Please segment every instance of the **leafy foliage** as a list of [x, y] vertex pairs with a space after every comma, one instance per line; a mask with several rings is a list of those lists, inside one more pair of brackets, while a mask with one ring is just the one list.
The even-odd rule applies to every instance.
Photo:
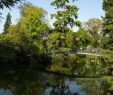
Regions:
[[73, 44], [74, 42], [73, 47], [73, 49], [76, 50], [80, 50], [80, 48], [86, 48], [89, 44], [90, 46], [91, 40], [90, 41], [91, 38], [89, 34], [88, 35], [88, 30], [87, 32], [84, 28], [81, 28], [76, 32], [74, 34]]
[[17, 3], [22, 1], [24, 0], [0, 0], [0, 10], [2, 8], [3, 10], [4, 7], [9, 8], [13, 6]]
[[89, 19], [88, 21], [84, 23], [83, 27], [84, 27], [86, 31], [88, 31], [89, 36], [90, 34], [91, 40], [91, 44], [93, 48], [97, 48], [100, 47], [100, 43], [102, 39], [103, 34], [102, 30], [102, 26], [103, 22], [102, 20], [95, 18], [91, 18], [93, 19]]
[[[23, 28], [23, 31], [20, 32], [24, 35], [25, 35], [25, 36], [29, 42], [28, 45], [30, 45], [31, 48], [36, 47], [40, 48], [41, 51], [42, 47], [42, 44], [41, 46], [43, 39], [44, 33], [47, 32], [48, 26], [48, 24], [45, 18], [46, 12], [47, 11], [45, 11], [41, 8], [33, 6], [29, 3], [28, 3], [26, 4], [25, 4], [21, 6], [20, 7], [20, 12], [22, 16], [22, 18], [20, 20], [21, 23]], [[32, 46], [31, 44], [32, 42]]]
[[[61, 8], [65, 7], [66, 4], [69, 3], [70, 0], [54, 0], [51, 4], [52, 6], [56, 6], [57, 8]], [[73, 3], [75, 0], [72, 0]]]
[[[71, 0], [55, 0], [50, 4], [53, 6], [58, 10], [56, 14], [51, 14], [52, 19], [53, 18], [55, 18], [56, 21], [53, 23], [54, 28], [54, 32], [56, 32], [52, 35], [53, 34], [49, 35], [52, 36], [56, 34], [56, 36], [59, 38], [56, 38], [56, 42], [58, 42], [58, 44], [57, 48], [67, 48], [72, 47], [72, 43], [71, 42], [71, 47], [70, 45], [68, 41], [69, 41], [69, 37], [68, 39], [69, 36], [73, 38], [72, 35], [68, 35], [71, 34], [72, 30], [70, 29], [75, 26], [76, 24], [76, 26], [80, 26], [80, 22], [78, 20], [77, 22], [78, 14], [77, 12], [78, 10], [77, 6], [73, 5], [70, 4]], [[73, 3], [75, 0], [72, 0]], [[53, 37], [48, 37], [51, 38]]]
[[[19, 1], [20, 2], [24, 0], [0, 0], [0, 9], [4, 9], [5, 7], [10, 9], [11, 7], [15, 6], [15, 3], [16, 5]], [[1, 16], [3, 14], [0, 12], [0, 18], [4, 18]]]
[[[56, 0], [52, 2], [52, 5], [57, 7], [57, 9], [59, 9], [57, 13], [58, 14], [53, 14], [51, 15], [53, 19], [54, 16], [56, 20], [53, 24], [55, 26], [55, 30], [59, 31], [60, 32], [64, 32], [64, 33], [70, 30], [68, 30], [70, 25], [71, 29], [74, 25], [80, 26], [80, 22], [78, 21], [76, 21], [76, 20], [78, 16], [77, 12], [78, 10], [78, 9], [75, 5], [71, 5], [67, 4], [69, 3], [69, 0]], [[74, 0], [73, 1], [74, 3]]]
[[113, 1], [111, 0], [103, 0], [103, 8], [105, 12], [105, 17], [103, 18], [104, 22], [104, 26], [103, 27], [104, 34], [105, 36], [108, 35], [109, 37], [109, 41], [107, 45], [108, 45], [110, 49], [113, 49], [113, 13], [112, 15], [113, 7]]
[[32, 5], [33, 4], [27, 3], [23, 5], [22, 6], [20, 11], [24, 10], [24, 14], [26, 15], [21, 16], [20, 20], [18, 21], [16, 25], [11, 25], [9, 28], [7, 33], [2, 35], [0, 35], [0, 43], [4, 45], [10, 47], [8, 48], [12, 48], [20, 52], [21, 52], [22, 55], [29, 56], [29, 57], [38, 56], [42, 53], [44, 52], [43, 49], [44, 48], [43, 45], [43, 38], [44, 34], [46, 34], [48, 27], [49, 29], [47, 21], [45, 18], [46, 13], [43, 9]]

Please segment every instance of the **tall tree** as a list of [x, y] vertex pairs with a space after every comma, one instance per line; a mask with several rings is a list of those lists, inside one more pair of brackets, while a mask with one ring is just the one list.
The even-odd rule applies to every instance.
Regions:
[[[56, 20], [53, 24], [55, 32], [60, 33], [62, 33], [62, 36], [64, 36], [64, 38], [66, 38], [66, 33], [72, 30], [70, 29], [75, 25], [80, 26], [80, 22], [76, 20], [78, 16], [77, 12], [78, 10], [78, 9], [76, 5], [71, 5], [70, 3], [71, 1], [74, 2], [75, 0], [52, 0], [54, 1], [50, 4], [53, 6], [58, 10], [56, 14], [53, 14], [51, 15], [53, 19], [53, 16]], [[64, 42], [63, 45], [63, 46], [67, 47], [65, 39], [58, 39], [63, 42]]]
[[38, 51], [36, 50], [40, 49], [40, 51], [42, 50], [43, 52], [43, 46], [42, 41], [43, 43], [43, 38], [44, 34], [46, 34], [48, 28], [48, 24], [46, 18], [45, 20], [45, 16], [47, 12], [42, 8], [35, 6], [33, 6], [33, 5], [29, 3], [26, 3], [24, 4], [19, 7], [20, 9], [21, 20], [20, 18], [21, 25], [23, 28], [21, 32], [22, 35], [24, 35], [23, 41], [25, 41], [26, 38], [27, 43], [25, 42], [26, 45], [25, 46], [28, 50], [29, 48], [29, 52], [32, 53], [37, 53]]
[[6, 23], [5, 21], [3, 32], [4, 34], [8, 33], [8, 30], [11, 24], [11, 17], [10, 13], [8, 13], [6, 19]]
[[103, 26], [104, 35], [109, 37], [109, 39], [108, 44], [107, 42], [108, 48], [109, 48], [113, 50], [113, 12], [112, 14], [113, 10], [113, 1], [111, 0], [103, 0], [103, 8], [105, 12], [105, 17], [103, 18], [104, 22], [104, 28]]

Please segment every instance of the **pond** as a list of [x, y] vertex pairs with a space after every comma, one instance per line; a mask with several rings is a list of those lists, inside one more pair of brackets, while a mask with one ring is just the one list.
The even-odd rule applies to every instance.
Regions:
[[[49, 67], [47, 69], [48, 71], [41, 70], [38, 64], [22, 64], [24, 63], [16, 64], [0, 64], [0, 95], [107, 95], [108, 92], [109, 87], [110, 87], [109, 83], [99, 76], [98, 78], [98, 75], [99, 74], [95, 75], [96, 73], [95, 64], [94, 67], [88, 63], [87, 65], [85, 64], [89, 61], [86, 60], [86, 62], [83, 60], [77, 61], [79, 60], [78, 56], [76, 61], [73, 62], [78, 63], [74, 65], [73, 65], [71, 61], [70, 65], [65, 62], [66, 66], [63, 66], [63, 64], [62, 64], [62, 68], [58, 65], [61, 70], [62, 71], [57, 70], [55, 67], [61, 59], [58, 62], [57, 58], [52, 61], [56, 62], [54, 63]], [[70, 76], [70, 75], [75, 74], [75, 70], [77, 73], [84, 70], [83, 67], [85, 67], [86, 66], [87, 68], [92, 67], [91, 69], [85, 69], [88, 72], [84, 71], [84, 74], [83, 73], [81, 74], [80, 72], [81, 77], [74, 76]], [[71, 67], [75, 67], [70, 69], [66, 69]], [[67, 60], [66, 62], [70, 62], [67, 59], [64, 60]], [[98, 60], [94, 62], [99, 62]], [[57, 55], [58, 59], [60, 58]], [[73, 57], [75, 60], [74, 56], [70, 56]], [[99, 66], [97, 66], [99, 69], [100, 63]], [[112, 95], [113, 94], [108, 94], [108, 95]], [[84, 56], [80, 58], [84, 58]], [[54, 71], [56, 72], [58, 73], [54, 73]], [[85, 75], [85, 72], [86, 73], [88, 74]], [[80, 65], [78, 65], [79, 62]], [[93, 77], [94, 74], [95, 76]], [[69, 60], [71, 60], [70, 58]], [[63, 60], [62, 62], [63, 63]], [[52, 68], [54, 69], [51, 69]], [[63, 72], [65, 73], [62, 73]], [[68, 72], [70, 73], [67, 73]]]

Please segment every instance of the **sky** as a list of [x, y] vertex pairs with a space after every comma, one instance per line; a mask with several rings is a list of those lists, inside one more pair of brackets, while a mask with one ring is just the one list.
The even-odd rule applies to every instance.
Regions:
[[[88, 21], [88, 19], [95, 18], [100, 18], [100, 20], [103, 15], [104, 17], [104, 11], [102, 10], [102, 6], [103, 0], [79, 0], [76, 2], [75, 3], [79, 9], [78, 12], [78, 20], [80, 20], [82, 22]], [[53, 0], [24, 0], [30, 2], [33, 4], [33, 5], [41, 7], [47, 11], [48, 13], [46, 17], [48, 20], [50, 25], [52, 26], [52, 24], [54, 21], [55, 20], [51, 19], [50, 14], [54, 13], [57, 11], [50, 5], [52, 1]], [[0, 32], [4, 31], [3, 30], [3, 28], [5, 21], [6, 16], [8, 12], [10, 12], [12, 16], [12, 24], [15, 24], [18, 20], [20, 17], [18, 7], [12, 7], [14, 8], [10, 8], [12, 9], [10, 10], [6, 8], [2, 10], [0, 10], [1, 14], [2, 12], [2, 17], [5, 19], [1, 19], [0, 24]]]

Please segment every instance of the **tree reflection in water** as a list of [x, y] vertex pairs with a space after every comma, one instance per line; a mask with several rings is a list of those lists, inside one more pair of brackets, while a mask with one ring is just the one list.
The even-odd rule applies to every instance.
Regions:
[[[100, 79], [80, 79], [58, 75], [52, 74], [45, 72], [43, 72], [39, 71], [39, 68], [37, 64], [26, 64], [28, 65], [20, 64], [0, 64], [0, 95], [101, 95], [102, 89], [102, 87]], [[5, 94], [6, 92], [6, 90], [8, 94]], [[4, 94], [2, 94], [3, 92]], [[102, 95], [104, 95], [103, 93]], [[1, 91], [2, 90], [4, 91]]]
[[56, 86], [52, 88], [52, 90], [50, 92], [51, 95], [81, 95], [76, 91], [77, 92], [73, 92], [69, 89], [69, 85], [65, 83], [65, 80], [62, 80], [62, 84]]

